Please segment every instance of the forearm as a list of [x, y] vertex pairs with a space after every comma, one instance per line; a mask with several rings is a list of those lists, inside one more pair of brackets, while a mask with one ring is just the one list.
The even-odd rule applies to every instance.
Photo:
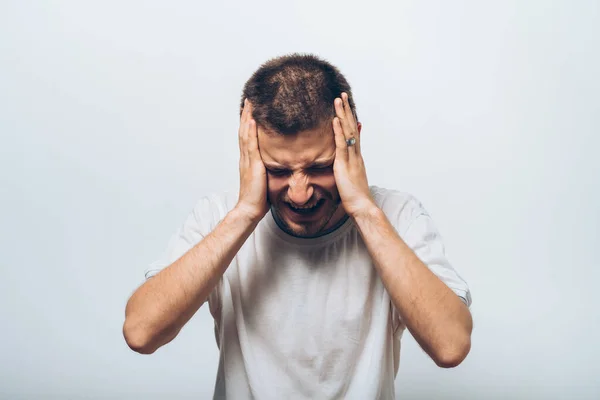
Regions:
[[466, 356], [470, 348], [470, 337], [472, 329], [472, 320], [468, 308], [455, 293], [432, 272], [415, 254], [397, 233], [384, 214], [379, 208], [373, 207], [366, 212], [355, 217], [358, 228], [393, 303], [407, 327], [416, 340], [438, 365], [445, 367], [451, 367], [459, 364]]
[[161, 271], [138, 288], [128, 301], [123, 332], [129, 346], [136, 351], [143, 353], [150, 353], [172, 340], [206, 300], [243, 244], [256, 226], [257, 222], [247, 217], [237, 209], [232, 209], [213, 231], [175, 262]]

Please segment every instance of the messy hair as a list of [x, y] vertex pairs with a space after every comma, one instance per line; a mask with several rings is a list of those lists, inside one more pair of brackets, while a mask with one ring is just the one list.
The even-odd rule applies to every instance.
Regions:
[[258, 125], [262, 126], [265, 130], [281, 134], [292, 134], [317, 128], [335, 117], [334, 99], [341, 96], [341, 92], [347, 92], [351, 109], [356, 117], [356, 110], [350, 86], [345, 78], [339, 70], [328, 62], [314, 55], [293, 53], [272, 59], [263, 64], [250, 78], [246, 83], [243, 90], [241, 101], [241, 109], [246, 98], [253, 104], [253, 117]]

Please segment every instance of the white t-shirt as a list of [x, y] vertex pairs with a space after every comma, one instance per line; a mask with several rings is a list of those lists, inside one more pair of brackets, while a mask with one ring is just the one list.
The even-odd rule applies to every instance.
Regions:
[[[215, 322], [215, 334], [220, 356], [214, 398], [219, 399], [394, 399], [394, 380], [399, 367], [400, 339], [405, 328], [386, 291], [354, 222], [351, 218], [336, 230], [318, 238], [306, 239], [294, 237], [281, 230], [269, 211], [242, 246], [208, 300], [210, 310]], [[431, 270], [470, 307], [471, 298], [468, 286], [447, 261], [442, 240], [430, 217], [419, 202], [409, 194], [371, 186], [373, 197], [404, 241]], [[237, 193], [223, 193], [202, 198], [179, 230], [173, 237], [163, 258], [149, 267], [145, 278], [150, 277], [179, 258], [212, 230], [237, 203]]]

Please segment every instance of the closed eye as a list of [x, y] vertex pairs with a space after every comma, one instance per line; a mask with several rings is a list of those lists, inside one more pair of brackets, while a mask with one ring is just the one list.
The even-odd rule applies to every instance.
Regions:
[[[315, 166], [307, 168], [306, 171], [310, 174], [325, 174], [333, 172], [333, 164], [329, 165], [321, 166]], [[275, 176], [279, 177], [289, 175], [292, 173], [290, 170], [286, 169], [266, 168], [269, 175]]]
[[313, 167], [308, 170], [312, 173], [322, 174], [323, 173], [328, 173], [332, 171], [333, 169], [333, 165], [327, 165], [329, 166], [325, 166]]
[[277, 176], [284, 176], [290, 173], [289, 172], [288, 170], [271, 169], [267, 169], [267, 171], [270, 175]]

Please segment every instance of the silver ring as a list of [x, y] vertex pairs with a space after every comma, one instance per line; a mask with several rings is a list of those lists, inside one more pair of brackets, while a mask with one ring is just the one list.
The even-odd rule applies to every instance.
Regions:
[[346, 143], [348, 147], [355, 145], [356, 141], [357, 140], [353, 137], [349, 138], [351, 139], [346, 139]]

